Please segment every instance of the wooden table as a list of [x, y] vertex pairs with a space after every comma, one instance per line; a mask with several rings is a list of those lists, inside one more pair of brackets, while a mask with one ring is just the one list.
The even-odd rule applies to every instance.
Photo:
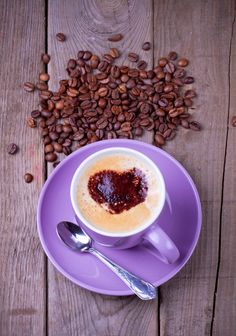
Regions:
[[[235, 1], [231, 0], [156, 0], [106, 0], [102, 1], [94, 0], [33, 0], [1, 0], [0, 5], [0, 38], [1, 42], [0, 85], [0, 135], [0, 171], [1, 218], [0, 231], [0, 336], [7, 336], [69, 336], [140, 336], [191, 336], [215, 335], [232, 336], [236, 334], [236, 249], [235, 245], [236, 235], [236, 130], [231, 125], [230, 121], [236, 110], [236, 62]], [[190, 71], [195, 75], [198, 94], [194, 115], [205, 127], [200, 133], [181, 130], [176, 139], [164, 148], [183, 164], [192, 176], [200, 192], [203, 210], [203, 225], [199, 243], [191, 260], [178, 275], [158, 289], [157, 301], [142, 302], [135, 297], [111, 297], [99, 295], [80, 288], [62, 276], [45, 257], [39, 241], [36, 229], [36, 208], [38, 196], [51, 167], [45, 166], [41, 141], [38, 132], [24, 126], [26, 118], [37, 105], [38, 100], [37, 93], [28, 94], [21, 89], [25, 81], [34, 81], [41, 69], [40, 54], [46, 50], [53, 57], [48, 68], [51, 78], [52, 89], [57, 89], [58, 79], [66, 78], [65, 67], [68, 58], [76, 56], [78, 49], [89, 49], [101, 55], [108, 47], [107, 35], [113, 32], [121, 32], [125, 37], [121, 45], [122, 52], [121, 61], [125, 60], [127, 51], [139, 52], [152, 67], [160, 56], [165, 55], [172, 49], [191, 59]], [[14, 156], [7, 155], [6, 147], [10, 142], [16, 142], [21, 150]], [[23, 176], [27, 171], [32, 172], [35, 178], [33, 183], [25, 184]], [[149, 40], [153, 46], [150, 52], [141, 52], [141, 43]], [[64, 32], [68, 38], [64, 44], [54, 39], [57, 32]], [[150, 134], [145, 140], [151, 142]]]

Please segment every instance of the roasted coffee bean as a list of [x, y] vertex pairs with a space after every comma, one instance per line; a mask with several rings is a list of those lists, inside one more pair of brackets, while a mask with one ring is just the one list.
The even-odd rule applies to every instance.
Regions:
[[173, 75], [175, 78], [181, 78], [185, 76], [186, 72], [183, 68], [179, 68], [178, 70], [177, 68]]
[[96, 55], [92, 55], [91, 59], [90, 60], [90, 64], [92, 69], [96, 69], [98, 67], [100, 60], [98, 56]]
[[184, 101], [185, 106], [190, 107], [193, 105], [193, 101], [190, 99], [189, 98], [185, 98]]
[[24, 85], [24, 90], [28, 92], [33, 92], [35, 89], [35, 85], [33, 83], [29, 82], [25, 82]]
[[140, 60], [139, 62], [138, 60], [137, 66], [139, 70], [143, 70], [146, 69], [147, 65], [147, 62], [143, 61], [145, 60]]
[[136, 136], [142, 136], [143, 132], [143, 129], [141, 127], [137, 127], [136, 129], [135, 127], [134, 134]]
[[180, 97], [178, 98], [174, 101], [174, 105], [175, 107], [179, 107], [183, 106], [183, 99]]
[[194, 78], [190, 76], [186, 77], [184, 80], [184, 84], [192, 84], [194, 82]]
[[42, 54], [41, 58], [44, 64], [48, 64], [50, 61], [50, 55], [45, 53], [46, 54]]
[[139, 74], [139, 70], [135, 69], [131, 69], [127, 71], [129, 72], [127, 73], [129, 77], [136, 78], [138, 78]]
[[76, 64], [76, 60], [72, 59], [70, 59], [67, 64], [67, 66], [69, 69], [73, 69], [76, 68], [77, 62]]
[[178, 60], [178, 66], [182, 67], [186, 67], [188, 65], [189, 61], [185, 58], [182, 58]]
[[172, 61], [175, 61], [176, 60], [178, 56], [176, 52], [172, 51], [168, 54], [168, 59]]
[[35, 128], [37, 125], [35, 120], [31, 117], [27, 118], [27, 125], [31, 128]]
[[108, 38], [108, 41], [113, 42], [117, 42], [123, 39], [123, 35], [121, 34], [115, 34], [111, 36]]
[[157, 145], [162, 146], [165, 144], [165, 140], [163, 136], [164, 135], [159, 134], [161, 133], [156, 133], [154, 138]]
[[236, 127], [236, 116], [233, 116], [231, 119], [231, 125], [234, 127]]
[[59, 165], [60, 161], [55, 161], [57, 162], [53, 162], [53, 167], [55, 168]]
[[38, 110], [33, 110], [31, 113], [31, 117], [33, 118], [37, 118], [41, 116], [41, 112]]
[[139, 58], [139, 57], [136, 53], [132, 53], [132, 52], [128, 54], [128, 58], [130, 62], [138, 62]]
[[[174, 73], [175, 69], [175, 65], [171, 62], [168, 62], [165, 66], [165, 68], [164, 68], [167, 72], [171, 74]], [[168, 79], [167, 81], [169, 81]]]
[[190, 130], [191, 129], [195, 131], [200, 131], [201, 130], [201, 126], [198, 122], [194, 121], [193, 121], [189, 123]]
[[196, 97], [196, 92], [193, 90], [187, 90], [184, 94], [184, 98], [191, 98], [189, 99]]
[[186, 119], [182, 119], [181, 122], [181, 126], [187, 129], [189, 128], [189, 123]]
[[45, 73], [41, 73], [39, 76], [39, 80], [45, 82], [47, 82], [50, 78], [49, 74]]
[[54, 151], [54, 148], [52, 144], [47, 144], [46, 146], [45, 144], [44, 151], [46, 154]]
[[49, 135], [50, 139], [54, 141], [58, 139], [59, 137], [58, 133], [54, 132], [49, 132]]
[[56, 36], [57, 40], [61, 42], [64, 42], [66, 40], [66, 36], [62, 33], [57, 33]]
[[160, 67], [165, 67], [168, 62], [167, 58], [163, 58], [165, 57], [161, 58], [160, 58], [158, 62], [158, 63]]
[[7, 147], [7, 150], [8, 154], [12, 155], [16, 154], [18, 150], [18, 146], [14, 143], [10, 143]]
[[151, 43], [149, 42], [144, 42], [142, 46], [142, 49], [146, 51], [150, 50], [151, 46]]
[[166, 140], [167, 139], [171, 136], [172, 130], [168, 128], [169, 129], [167, 129], [163, 132], [163, 136]]
[[85, 51], [83, 55], [82, 59], [86, 61], [90, 60], [92, 56], [92, 53], [89, 51]]
[[65, 147], [70, 147], [72, 143], [72, 140], [67, 138], [67, 140], [66, 138], [62, 146]]
[[36, 88], [41, 91], [48, 90], [48, 84], [45, 82], [39, 82], [36, 84]]
[[24, 175], [24, 179], [26, 183], [31, 183], [33, 180], [33, 175], [29, 173], [27, 173]]
[[51, 140], [49, 136], [45, 136], [44, 140], [43, 141], [44, 145], [48, 145], [47, 144], [51, 143]]
[[120, 55], [119, 50], [116, 48], [111, 48], [109, 51], [110, 56], [113, 58], [118, 58]]
[[168, 136], [166, 140], [170, 140], [169, 141], [174, 139], [176, 135], [176, 133], [173, 129], [171, 133], [169, 136]]
[[51, 153], [47, 153], [45, 156], [45, 160], [48, 162], [53, 162], [57, 160], [57, 155], [53, 152], [49, 152]]

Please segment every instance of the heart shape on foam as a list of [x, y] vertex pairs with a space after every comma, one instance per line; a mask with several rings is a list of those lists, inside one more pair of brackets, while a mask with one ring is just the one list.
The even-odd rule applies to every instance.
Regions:
[[141, 203], [146, 199], [148, 187], [145, 175], [140, 169], [135, 168], [121, 172], [113, 170], [104, 170], [96, 173], [89, 178], [88, 184], [88, 188], [90, 195], [94, 201], [101, 205], [106, 207], [106, 210], [113, 214], [118, 214], [135, 206]]

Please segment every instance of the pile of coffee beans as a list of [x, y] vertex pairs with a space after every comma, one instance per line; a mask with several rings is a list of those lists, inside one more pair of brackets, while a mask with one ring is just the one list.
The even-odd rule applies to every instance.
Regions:
[[[146, 131], [153, 131], [153, 144], [161, 148], [168, 141], [174, 138], [179, 127], [200, 131], [200, 123], [191, 120], [189, 110], [193, 105], [193, 99], [196, 95], [195, 91], [187, 85], [194, 83], [194, 78], [186, 73], [186, 67], [189, 62], [186, 58], [178, 58], [177, 52], [171, 51], [167, 57], [160, 58], [156, 67], [152, 70], [147, 70], [147, 63], [136, 54], [128, 51], [127, 56], [133, 67], [115, 64], [121, 53], [117, 48], [111, 48], [108, 52], [100, 57], [87, 50], [80, 50], [75, 59], [69, 59], [66, 68], [69, 78], [59, 81], [59, 91], [53, 92], [49, 89], [48, 82], [50, 78], [47, 73], [40, 73], [38, 83], [34, 84], [28, 82], [24, 84], [25, 91], [39, 90], [40, 109], [31, 112], [31, 116], [27, 120], [27, 125], [32, 128], [38, 127], [44, 144], [45, 157], [48, 162], [57, 162], [57, 153], [68, 155], [74, 150], [90, 143], [104, 139], [126, 138], [131, 139], [139, 137]], [[124, 37], [120, 33], [111, 37], [109, 41], [117, 42]], [[150, 41], [142, 44], [142, 50], [149, 50], [151, 46]], [[44, 54], [41, 58], [46, 65], [50, 60], [50, 55]], [[66, 39], [60, 34], [56, 37], [62, 41]]]

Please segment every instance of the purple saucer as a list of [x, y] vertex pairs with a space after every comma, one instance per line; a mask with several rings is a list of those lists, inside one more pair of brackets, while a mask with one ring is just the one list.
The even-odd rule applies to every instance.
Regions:
[[120, 296], [133, 294], [117, 276], [93, 256], [85, 253], [78, 253], [69, 249], [59, 239], [56, 232], [57, 223], [64, 220], [75, 222], [74, 214], [70, 200], [70, 185], [72, 177], [77, 167], [86, 157], [99, 150], [110, 147], [126, 147], [142, 152], [156, 163], [164, 176], [167, 192], [167, 200], [161, 215], [158, 220], [160, 225], [174, 242], [180, 251], [180, 258], [175, 264], [166, 264], [161, 261], [156, 251], [152, 247], [145, 245], [140, 245], [134, 248], [125, 250], [113, 250], [109, 248], [96, 245], [95, 247], [114, 261], [130, 271], [157, 286], [161, 285], [174, 276], [185, 264], [191, 256], [199, 238], [202, 217], [199, 196], [192, 179], [178, 161], [162, 150], [139, 141], [121, 140], [105, 140], [84, 147], [73, 153], [57, 166], [46, 182], [41, 193], [38, 206], [37, 219], [38, 231], [41, 242], [45, 252], [55, 267], [65, 276], [75, 283], [92, 291], [104, 294]]

